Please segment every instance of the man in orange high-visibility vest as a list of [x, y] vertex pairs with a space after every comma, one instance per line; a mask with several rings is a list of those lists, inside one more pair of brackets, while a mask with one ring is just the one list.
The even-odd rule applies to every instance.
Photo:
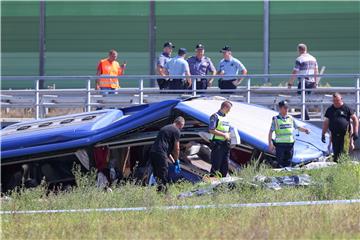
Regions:
[[[126, 63], [119, 65], [118, 61], [116, 61], [118, 54], [116, 50], [113, 49], [109, 51], [109, 53], [108, 58], [100, 60], [100, 61], [97, 68], [97, 74], [98, 76], [105, 75], [118, 76], [123, 75], [126, 65]], [[120, 88], [119, 82], [117, 78], [101, 78], [96, 80], [96, 90], [115, 90]]]

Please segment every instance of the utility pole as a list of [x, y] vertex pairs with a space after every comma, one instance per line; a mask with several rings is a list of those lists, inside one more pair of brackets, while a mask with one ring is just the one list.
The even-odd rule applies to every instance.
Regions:
[[[264, 6], [263, 15], [263, 74], [269, 74], [269, 63], [270, 65], [269, 58], [269, 23], [270, 19], [269, 14], [269, 4], [270, 0], [264, 0], [263, 8]], [[268, 78], [264, 78], [264, 82], [266, 83], [270, 81], [270, 79]]]
[[[44, 76], [45, 74], [45, 16], [45, 0], [40, 0], [40, 5], [39, 24], [39, 76]], [[39, 88], [42, 89], [44, 88], [44, 80], [42, 79], [40, 79], [39, 84]]]
[[[156, 58], [156, 25], [155, 6], [155, 0], [150, 0], [149, 3], [149, 36], [148, 41], [149, 41], [148, 45], [149, 49], [149, 73], [150, 75], [154, 75], [156, 74], [155, 70]], [[155, 87], [155, 79], [151, 79], [150, 81], [150, 85], [151, 87]]]

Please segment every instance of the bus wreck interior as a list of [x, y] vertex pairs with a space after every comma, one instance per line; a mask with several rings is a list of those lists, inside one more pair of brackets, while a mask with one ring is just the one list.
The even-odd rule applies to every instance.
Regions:
[[[67, 185], [75, 185], [74, 166], [79, 164], [81, 172], [85, 173], [93, 169], [104, 177], [106, 185], [131, 179], [135, 179], [142, 184], [148, 184], [152, 170], [149, 161], [149, 152], [160, 128], [171, 123], [178, 116], [183, 116], [187, 122], [181, 132], [180, 147], [180, 157], [182, 172], [181, 176], [172, 176], [170, 167], [169, 176], [172, 181], [183, 179], [192, 182], [201, 181], [203, 177], [209, 173], [211, 165], [210, 157], [211, 153], [209, 140], [207, 139], [208, 125], [176, 109], [167, 117], [163, 118], [95, 144], [84, 148], [79, 148], [56, 152], [38, 154], [31, 156], [7, 159], [2, 164], [1, 192], [7, 192], [21, 186], [30, 187], [37, 187], [44, 179], [50, 189], [64, 189]], [[230, 172], [235, 172], [252, 160], [259, 162], [272, 162], [274, 157], [249, 145], [244, 142], [231, 147], [229, 166]]]

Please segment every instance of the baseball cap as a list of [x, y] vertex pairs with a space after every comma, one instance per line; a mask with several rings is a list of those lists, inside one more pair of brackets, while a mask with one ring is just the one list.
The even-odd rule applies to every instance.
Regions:
[[227, 45], [226, 45], [219, 51], [222, 52], [227, 51], [231, 51], [231, 47]]
[[175, 46], [170, 42], [165, 42], [163, 46], [165, 48], [166, 47], [175, 48]]
[[178, 53], [179, 55], [184, 54], [188, 53], [186, 52], [188, 51], [184, 48], [179, 48]]
[[204, 45], [200, 43], [198, 44], [197, 44], [195, 49], [204, 49]]
[[287, 101], [285, 100], [281, 101], [278, 103], [279, 108], [283, 107], [288, 108], [289, 108], [289, 105]]

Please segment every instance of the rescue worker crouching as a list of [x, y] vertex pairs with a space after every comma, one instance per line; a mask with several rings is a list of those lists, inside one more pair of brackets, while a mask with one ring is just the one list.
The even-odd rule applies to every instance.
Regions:
[[226, 177], [228, 173], [228, 163], [230, 152], [230, 127], [229, 122], [226, 115], [228, 114], [233, 104], [229, 101], [225, 101], [221, 104], [221, 108], [218, 112], [213, 114], [210, 118], [209, 131], [212, 135], [211, 142], [211, 165], [212, 163], [210, 174], [211, 176], [215, 176], [220, 173], [222, 177]]
[[[280, 167], [286, 167], [291, 166], [291, 160], [293, 156], [294, 145], [295, 141], [294, 134], [294, 130], [297, 129], [302, 132], [309, 134], [310, 133], [309, 129], [298, 126], [294, 120], [292, 116], [288, 115], [288, 110], [289, 106], [287, 101], [282, 101], [278, 103], [279, 109], [279, 115], [273, 117], [271, 126], [268, 137], [269, 150], [274, 153], [275, 151], [277, 161]], [[275, 131], [275, 139], [273, 140], [272, 136]]]

